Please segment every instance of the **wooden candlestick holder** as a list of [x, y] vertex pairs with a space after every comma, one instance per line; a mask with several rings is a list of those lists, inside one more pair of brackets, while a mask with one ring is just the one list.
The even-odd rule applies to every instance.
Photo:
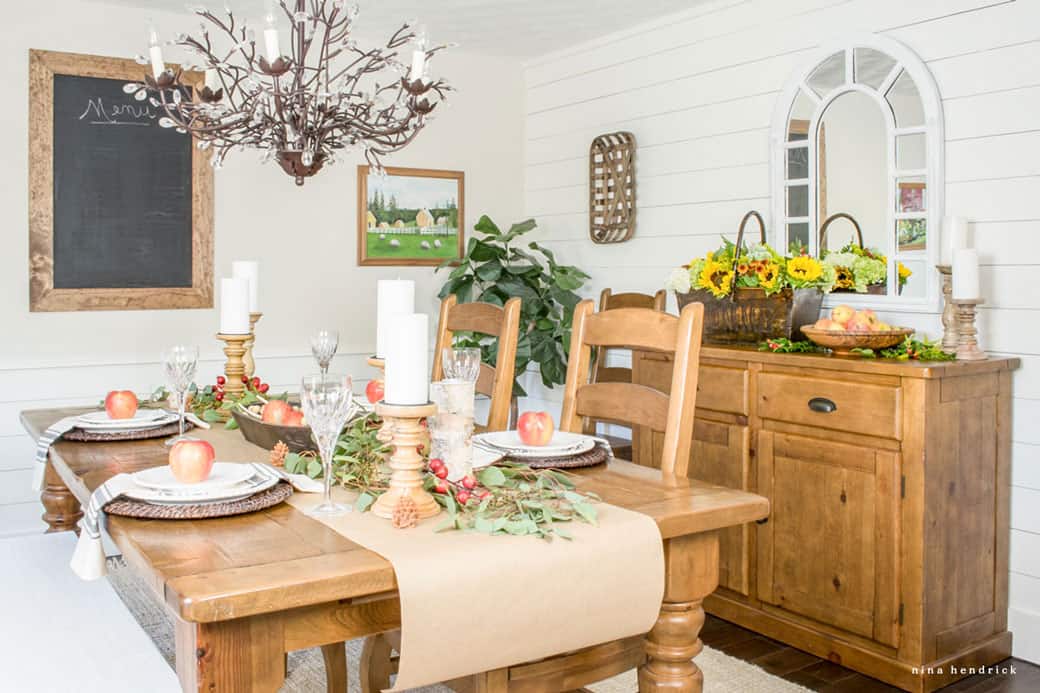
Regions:
[[988, 358], [985, 352], [979, 347], [977, 339], [977, 329], [975, 323], [977, 306], [983, 304], [982, 299], [952, 299], [956, 307], [958, 326], [958, 342], [956, 350], [956, 356], [958, 360], [972, 361], [977, 360], [984, 360]]
[[943, 305], [942, 322], [944, 330], [941, 346], [943, 351], [950, 353], [955, 353], [958, 346], [958, 325], [957, 310], [952, 299], [952, 266], [939, 264], [935, 266], [941, 276], [942, 285]]
[[388, 491], [380, 496], [372, 506], [372, 512], [382, 518], [391, 519], [397, 503], [404, 497], [410, 497], [415, 503], [420, 520], [439, 514], [440, 507], [436, 500], [423, 487], [423, 471], [425, 463], [417, 448], [422, 442], [425, 432], [420, 422], [424, 418], [436, 414], [437, 406], [431, 403], [420, 405], [396, 405], [379, 402], [376, 406], [376, 413], [386, 421], [391, 422], [392, 437], [391, 444], [393, 449], [389, 461], [391, 476]]
[[[392, 425], [390, 419], [383, 417], [382, 425], [377, 434], [377, 439], [381, 442], [386, 443], [390, 443], [393, 438], [393, 434]], [[374, 356], [370, 356], [367, 361], [368, 365], [377, 369], [381, 373], [379, 377], [385, 381], [385, 359]]]
[[244, 374], [251, 378], [255, 373], [255, 363], [253, 349], [255, 342], [255, 326], [264, 314], [261, 312], [250, 313], [250, 333], [249, 338], [245, 346], [246, 352], [243, 359], [245, 370]]
[[245, 373], [245, 365], [243, 359], [246, 352], [246, 343], [250, 338], [251, 334], [227, 334], [219, 333], [216, 337], [225, 342], [224, 352], [227, 357], [224, 371], [226, 378], [225, 391], [235, 396], [240, 396], [245, 390], [245, 385], [242, 381], [242, 377]]

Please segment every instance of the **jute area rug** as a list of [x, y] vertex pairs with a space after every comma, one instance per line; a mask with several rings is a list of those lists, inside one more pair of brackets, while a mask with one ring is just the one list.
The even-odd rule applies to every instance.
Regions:
[[[757, 667], [712, 649], [706, 647], [696, 660], [704, 672], [706, 693], [800, 693], [809, 690], [772, 675]], [[117, 558], [109, 559], [108, 579], [136, 619], [153, 640], [163, 656], [172, 667], [174, 658], [173, 624], [163, 606], [157, 601], [144, 583]], [[311, 649], [290, 653], [288, 663], [289, 673], [281, 693], [325, 693], [325, 672], [320, 650]], [[637, 689], [635, 670], [589, 686], [595, 693], [634, 693]], [[349, 678], [349, 693], [361, 693], [358, 675], [358, 662], [362, 644], [361, 639], [347, 642]], [[418, 693], [450, 693], [450, 689], [439, 685], [414, 690]]]

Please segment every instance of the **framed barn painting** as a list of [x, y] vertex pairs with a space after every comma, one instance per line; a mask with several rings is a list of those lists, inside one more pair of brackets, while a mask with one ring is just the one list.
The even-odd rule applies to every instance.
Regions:
[[367, 166], [358, 166], [358, 264], [364, 266], [437, 266], [447, 260], [460, 260], [464, 251], [464, 172], [458, 171], [386, 167], [384, 176], [375, 173]]

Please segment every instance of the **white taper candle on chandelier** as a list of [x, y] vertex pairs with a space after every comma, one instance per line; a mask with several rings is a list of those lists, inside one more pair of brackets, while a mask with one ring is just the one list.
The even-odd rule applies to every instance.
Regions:
[[394, 316], [405, 314], [411, 314], [415, 312], [415, 283], [411, 280], [396, 280], [378, 280], [377, 288], [376, 357], [386, 358], [386, 351], [389, 341], [388, 329]]
[[278, 30], [275, 21], [275, 17], [272, 9], [266, 17], [266, 27], [264, 31], [264, 36], [266, 57], [269, 64], [273, 64], [281, 55], [280, 51]]
[[940, 265], [952, 266], [956, 251], [968, 247], [968, 232], [967, 221], [962, 217], [945, 217], [941, 237], [941, 256]]
[[157, 31], [155, 27], [149, 28], [149, 41], [150, 45], [149, 52], [153, 75], [157, 80], [161, 74], [165, 71], [165, 66]]
[[205, 70], [205, 86], [214, 92], [221, 88], [221, 84], [218, 72], [213, 68]]
[[232, 261], [232, 277], [236, 278], [245, 279], [249, 282], [249, 312], [254, 313], [260, 312], [258, 297], [258, 291], [259, 273], [258, 262], [254, 261]]
[[421, 49], [418, 49], [413, 52], [411, 68], [409, 75], [409, 81], [413, 82], [422, 79], [425, 68], [426, 54], [425, 50]]
[[387, 404], [400, 405], [419, 405], [429, 402], [429, 351], [428, 316], [424, 314], [398, 314], [388, 318], [387, 335], [388, 340], [385, 356], [385, 389], [384, 400]]
[[973, 300], [981, 298], [978, 255], [976, 249], [966, 248], [957, 249], [953, 257], [952, 270], [953, 274], [952, 285], [952, 296], [954, 300]]
[[246, 278], [221, 278], [220, 334], [250, 334], [249, 306], [249, 283]]

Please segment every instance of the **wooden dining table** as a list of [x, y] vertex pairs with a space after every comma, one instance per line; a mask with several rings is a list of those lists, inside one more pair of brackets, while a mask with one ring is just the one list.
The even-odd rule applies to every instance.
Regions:
[[[176, 671], [184, 691], [277, 692], [285, 677], [284, 653], [322, 646], [328, 669], [328, 691], [347, 691], [342, 657], [333, 654], [343, 641], [400, 628], [400, 610], [393, 567], [387, 560], [285, 503], [266, 510], [228, 518], [200, 520], [143, 520], [109, 516], [107, 531], [130, 567], [141, 576], [175, 619]], [[701, 601], [717, 588], [719, 569], [719, 530], [767, 517], [769, 502], [761, 496], [683, 478], [663, 478], [659, 471], [616, 459], [608, 464], [577, 471], [578, 489], [598, 494], [605, 502], [648, 515], [656, 521], [664, 543], [665, 589], [659, 619], [630, 662], [639, 668], [639, 691], [693, 692], [702, 690], [703, 675], [696, 663], [704, 617]], [[57, 442], [51, 449], [41, 498], [50, 532], [73, 530], [92, 491], [112, 476], [166, 464], [168, 451], [161, 439], [129, 442]], [[23, 411], [21, 420], [34, 438], [58, 419], [85, 411], [78, 408]], [[521, 683], [504, 675], [484, 677], [482, 687], [489, 693], [523, 689]], [[562, 669], [559, 690], [574, 688], [565, 684], [568, 671]], [[257, 447], [257, 461], [265, 461], [267, 452]], [[240, 431], [221, 431], [218, 435], [241, 436]]]

